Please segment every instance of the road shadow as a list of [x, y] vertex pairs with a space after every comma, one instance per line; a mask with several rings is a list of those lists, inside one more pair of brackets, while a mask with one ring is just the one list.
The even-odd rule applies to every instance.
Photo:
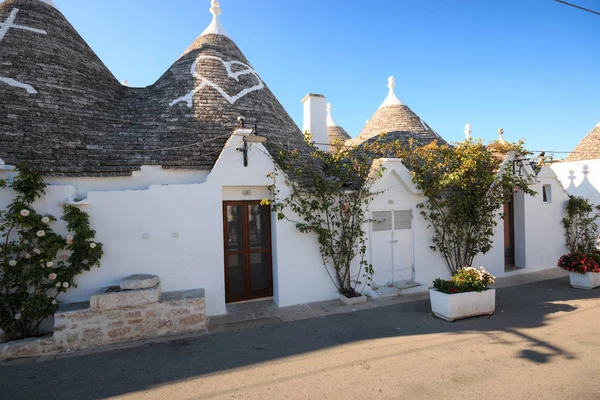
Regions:
[[345, 344], [375, 339], [439, 333], [458, 335], [475, 332], [485, 335], [492, 344], [512, 346], [516, 340], [527, 345], [515, 355], [531, 363], [547, 364], [557, 357], [573, 360], [576, 356], [549, 342], [531, 336], [522, 330], [543, 327], [552, 314], [574, 312], [577, 308], [565, 302], [573, 300], [599, 298], [600, 291], [586, 291], [571, 289], [567, 277], [536, 283], [497, 289], [497, 302], [495, 315], [457, 321], [450, 323], [432, 316], [429, 301], [424, 300], [326, 317], [247, 329], [238, 331], [187, 339], [92, 355], [46, 362], [0, 366], [0, 399], [40, 398], [49, 399], [100, 399], [145, 390], [153, 387], [283, 358], [326, 349]]

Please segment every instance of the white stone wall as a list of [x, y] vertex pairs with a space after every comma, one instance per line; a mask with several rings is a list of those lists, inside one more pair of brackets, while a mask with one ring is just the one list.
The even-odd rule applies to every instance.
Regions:
[[[64, 303], [88, 301], [93, 293], [102, 287], [116, 285], [124, 277], [135, 274], [153, 274], [160, 277], [164, 291], [172, 291], [205, 288], [207, 315], [216, 315], [226, 313], [225, 305], [222, 200], [259, 200], [269, 193], [264, 189], [270, 182], [267, 173], [273, 171], [273, 164], [262, 144], [251, 148], [248, 168], [243, 166], [242, 154], [235, 149], [241, 145], [241, 138], [233, 136], [228, 142], [216, 165], [204, 183], [154, 185], [142, 190], [124, 190], [86, 191], [90, 204], [82, 207], [90, 216], [91, 225], [97, 232], [96, 239], [104, 244], [105, 253], [101, 261], [101, 266], [83, 274], [77, 279], [78, 286], [59, 299]], [[274, 301], [282, 306], [337, 298], [337, 294], [323, 267], [314, 238], [299, 233], [292, 222], [273, 219], [273, 261], [275, 294]], [[76, 187], [63, 185], [52, 185], [47, 188], [47, 195], [35, 204], [36, 210], [61, 217], [59, 203], [76, 194]], [[0, 190], [0, 207], [5, 207], [14, 196], [9, 190]], [[59, 220], [53, 228], [60, 233], [66, 234], [66, 225]], [[251, 197], [242, 196], [242, 188], [253, 188]]]
[[596, 205], [600, 205], [600, 159], [593, 160], [555, 163], [550, 167], [557, 176], [567, 193], [571, 195], [587, 198]]
[[[275, 168], [263, 145], [252, 146], [248, 167], [243, 167], [242, 154], [235, 149], [241, 145], [241, 138], [232, 136], [214, 168], [203, 183], [151, 185], [145, 190], [87, 190], [89, 204], [82, 208], [89, 213], [92, 226], [97, 232], [97, 240], [105, 244], [101, 267], [81, 275], [77, 281], [78, 286], [60, 299], [64, 303], [87, 301], [99, 288], [118, 284], [122, 278], [135, 274], [154, 274], [161, 278], [163, 291], [172, 291], [205, 288], [207, 315], [216, 315], [226, 313], [225, 303], [222, 204], [222, 200], [259, 200], [269, 196], [265, 186], [272, 182], [266, 175]], [[297, 232], [293, 222], [286, 220], [279, 221], [273, 214], [272, 223], [274, 301], [281, 306], [285, 306], [337, 298], [336, 289], [322, 263], [315, 237]], [[519, 240], [517, 247], [517, 260], [524, 268], [519, 273], [554, 267], [559, 256], [565, 252], [561, 221], [566, 195], [550, 168], [545, 168], [533, 185], [539, 193], [536, 197], [523, 196], [519, 203], [524, 217], [519, 220], [516, 235]], [[445, 262], [440, 254], [431, 250], [431, 231], [415, 206], [425, 200], [412, 183], [409, 173], [399, 160], [386, 160], [384, 177], [373, 188], [386, 191], [372, 203], [371, 209], [410, 208], [414, 211], [413, 230], [415, 281], [429, 286], [435, 278], [449, 276]], [[504, 276], [504, 253], [503, 222], [499, 221], [494, 239], [495, 245], [490, 252], [475, 259], [475, 266], [484, 266], [497, 277]], [[50, 185], [46, 196], [35, 204], [36, 210], [60, 217], [59, 203], [76, 194], [77, 188], [65, 185]], [[552, 203], [542, 204], [540, 187], [543, 183], [552, 185]], [[0, 190], [0, 208], [9, 203], [12, 197], [10, 190]], [[65, 223], [58, 221], [54, 227], [57, 232], [66, 233]], [[280, 176], [278, 183], [283, 198], [288, 189]], [[243, 189], [251, 189], [251, 196], [244, 196]], [[367, 260], [373, 258], [369, 251]]]
[[[544, 269], [554, 268], [559, 257], [566, 252], [563, 229], [560, 221], [564, 215], [564, 207], [568, 197], [551, 169], [545, 166], [538, 175], [537, 180], [532, 180], [532, 188], [537, 192], [537, 196], [527, 196], [522, 193], [515, 194], [515, 245], [517, 265], [524, 269], [507, 273], [504, 269], [504, 225], [502, 219], [498, 220], [493, 240], [494, 246], [488, 253], [477, 256], [474, 261], [474, 267], [483, 266], [497, 278], [511, 274], [526, 273]], [[408, 170], [397, 160], [387, 160], [384, 164], [386, 170], [380, 181], [374, 186], [374, 190], [386, 190], [383, 194], [372, 203], [371, 209], [387, 209], [413, 207], [413, 226], [415, 281], [424, 285], [431, 285], [432, 281], [438, 277], [449, 278], [449, 273], [445, 262], [438, 252], [431, 251], [432, 239], [432, 232], [416, 205], [426, 200], [413, 185]], [[551, 186], [552, 198], [551, 203], [543, 203], [542, 188], [543, 184]], [[389, 204], [389, 200], [393, 200], [394, 204]]]

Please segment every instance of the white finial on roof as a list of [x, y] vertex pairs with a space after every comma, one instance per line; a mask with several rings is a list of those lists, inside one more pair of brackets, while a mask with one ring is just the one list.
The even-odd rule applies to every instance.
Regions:
[[211, 6], [209, 10], [213, 16], [212, 22], [210, 24], [203, 32], [201, 35], [210, 34], [217, 34], [225, 36], [228, 36], [220, 22], [219, 16], [222, 12], [219, 0], [211, 0]]
[[498, 131], [499, 139], [497, 140], [501, 143], [506, 143], [506, 142], [503, 137], [504, 132], [503, 129], [504, 128], [499, 128]]
[[394, 89], [396, 85], [395, 79], [392, 75], [388, 79], [388, 85], [389, 91], [388, 95], [380, 107], [380, 108], [393, 105], [403, 105], [403, 104], [400, 100], [395, 94]]
[[49, 5], [57, 9], [58, 9], [57, 7], [52, 0], [40, 0], [40, 1]]
[[466, 141], [471, 140], [471, 132], [472, 134], [471, 124], [466, 124], [465, 127], [464, 133], [465, 135], [465, 139], [468, 140]]
[[123, 86], [129, 86], [129, 84], [128, 80], [123, 80], [122, 83]]
[[338, 126], [336, 122], [333, 119], [331, 113], [332, 108], [332, 104], [328, 102], [327, 107], [327, 126], [329, 127], [333, 127]]

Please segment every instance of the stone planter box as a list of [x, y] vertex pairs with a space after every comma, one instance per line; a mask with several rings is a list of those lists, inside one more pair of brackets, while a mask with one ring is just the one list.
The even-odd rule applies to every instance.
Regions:
[[590, 272], [583, 274], [576, 273], [570, 272], [569, 275], [570, 279], [570, 283], [573, 288], [589, 290], [600, 287], [600, 273], [594, 273]]
[[349, 305], [354, 305], [364, 303], [367, 301], [367, 297], [362, 295], [358, 297], [349, 298], [341, 294], [339, 294], [339, 298], [344, 304]]
[[438, 317], [448, 321], [482, 315], [492, 315], [495, 309], [495, 289], [491, 289], [481, 292], [472, 292], [453, 294], [448, 294], [442, 293], [434, 289], [430, 289], [430, 297], [432, 312]]

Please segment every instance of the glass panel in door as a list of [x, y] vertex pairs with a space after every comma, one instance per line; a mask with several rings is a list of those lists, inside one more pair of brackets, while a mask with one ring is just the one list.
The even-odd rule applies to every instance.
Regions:
[[263, 249], [268, 248], [269, 244], [268, 231], [268, 227], [266, 227], [267, 220], [268, 207], [257, 204], [250, 204], [248, 207], [249, 235], [249, 239], [250, 249]]
[[270, 265], [269, 254], [266, 252], [255, 252], [250, 254], [250, 287], [251, 291], [259, 291], [268, 290], [270, 287]]
[[243, 227], [243, 205], [227, 205], [225, 209], [226, 214], [227, 226], [226, 249], [229, 251], [242, 251], [244, 246]]
[[228, 255], [227, 286], [227, 293], [235, 297], [239, 297], [241, 298], [245, 296], [246, 278], [244, 258], [243, 254], [232, 254]]

